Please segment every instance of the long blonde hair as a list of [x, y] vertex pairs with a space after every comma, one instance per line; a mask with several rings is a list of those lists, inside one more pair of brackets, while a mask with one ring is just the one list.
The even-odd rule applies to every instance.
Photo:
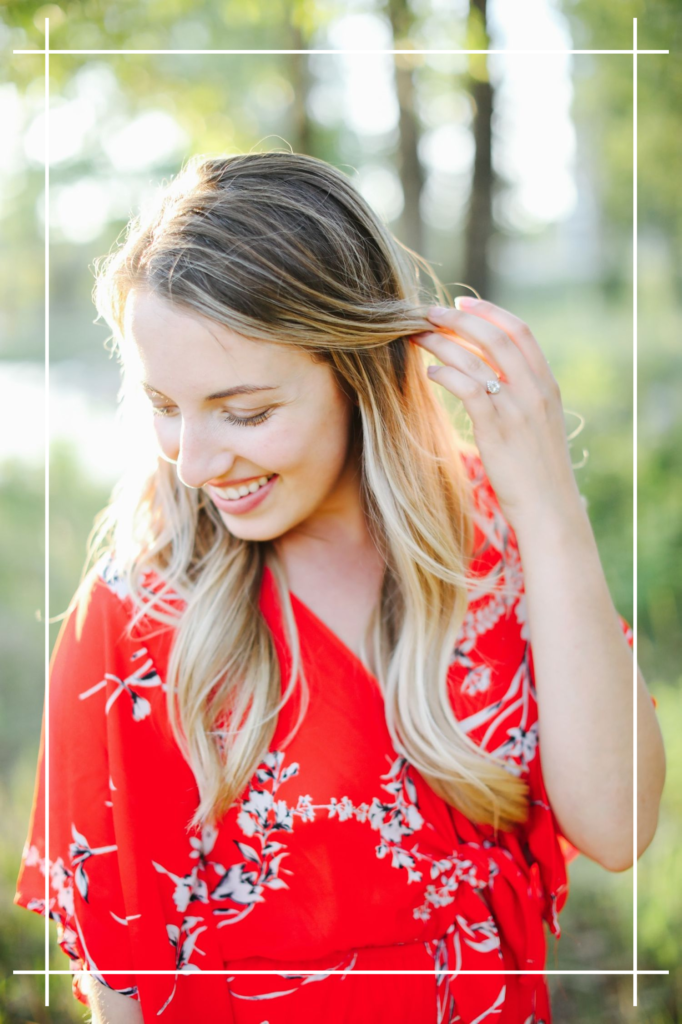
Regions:
[[[503, 762], [474, 743], [459, 726], [447, 695], [449, 659], [467, 609], [474, 534], [471, 485], [459, 452], [475, 449], [460, 437], [424, 372], [422, 350], [410, 344], [409, 334], [431, 329], [421, 295], [420, 268], [430, 276], [438, 304], [448, 305], [448, 296], [429, 263], [400, 243], [387, 229], [343, 173], [323, 160], [286, 151], [191, 158], [151, 205], [131, 219], [122, 244], [95, 262], [94, 304], [111, 329], [123, 372], [119, 418], [131, 431], [130, 462], [91, 531], [87, 564], [104, 549], [111, 551], [137, 608], [128, 631], [145, 615], [175, 629], [166, 678], [169, 721], [177, 741], [196, 778], [201, 800], [188, 827], [215, 821], [239, 798], [268, 750], [280, 710], [299, 685], [302, 698], [295, 732], [306, 714], [307, 690], [285, 571], [273, 544], [233, 537], [205, 493], [182, 485], [175, 467], [139, 438], [152, 436], [151, 417], [122, 357], [124, 307], [131, 287], [143, 287], [179, 306], [210, 318], [247, 337], [300, 347], [332, 368], [339, 387], [351, 398], [361, 471], [361, 493], [369, 531], [386, 564], [381, 593], [362, 650], [384, 693], [386, 722], [395, 748], [418, 770], [434, 791], [472, 820], [507, 830], [527, 818], [527, 784]], [[284, 691], [273, 637], [258, 605], [264, 566], [268, 565], [277, 584], [294, 664]], [[152, 569], [165, 585], [155, 594], [141, 580]], [[165, 598], [176, 593], [185, 603], [181, 616]], [[235, 726], [226, 731], [215, 728], [227, 710]]]

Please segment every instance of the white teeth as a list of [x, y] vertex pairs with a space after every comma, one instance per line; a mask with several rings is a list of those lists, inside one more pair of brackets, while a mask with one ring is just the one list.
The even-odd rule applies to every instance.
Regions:
[[233, 500], [251, 493], [255, 493], [258, 489], [270, 480], [275, 474], [269, 476], [263, 476], [254, 481], [249, 484], [245, 484], [238, 487], [215, 488], [217, 492], [223, 496]]

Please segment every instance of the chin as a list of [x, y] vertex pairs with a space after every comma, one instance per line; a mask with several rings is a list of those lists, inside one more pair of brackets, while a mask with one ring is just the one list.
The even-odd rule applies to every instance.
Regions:
[[229, 516], [221, 512], [221, 517], [229, 533], [242, 540], [266, 542], [279, 538], [292, 528], [291, 524], [280, 524], [253, 520], [249, 523], [245, 517]]
[[316, 494], [308, 503], [290, 510], [287, 516], [282, 515], [279, 507], [268, 510], [268, 514], [258, 515], [256, 509], [252, 515], [230, 515], [223, 510], [219, 511], [228, 531], [235, 537], [245, 540], [264, 542], [272, 541], [281, 538], [307, 521], [319, 506], [322, 496]]

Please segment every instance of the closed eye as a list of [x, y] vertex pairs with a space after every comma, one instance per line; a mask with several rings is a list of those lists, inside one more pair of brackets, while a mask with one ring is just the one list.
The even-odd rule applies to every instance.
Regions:
[[[225, 412], [222, 418], [227, 422], [234, 425], [245, 426], [254, 426], [263, 422], [268, 419], [273, 410], [271, 408], [256, 416], [243, 418], [235, 416], [231, 413]], [[153, 415], [168, 418], [172, 407], [166, 406], [152, 406]]]
[[227, 422], [237, 425], [245, 426], [249, 425], [253, 426], [263, 422], [268, 419], [272, 410], [269, 409], [262, 413], [252, 417], [243, 418], [237, 417], [230, 413], [225, 413], [224, 418]]

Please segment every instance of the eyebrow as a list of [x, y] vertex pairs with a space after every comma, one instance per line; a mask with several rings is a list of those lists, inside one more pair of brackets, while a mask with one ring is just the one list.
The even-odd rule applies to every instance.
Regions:
[[[239, 394], [248, 394], [262, 391], [277, 390], [279, 386], [257, 385], [244, 384], [223, 390], [206, 396], [205, 401], [208, 402], [231, 397]], [[142, 387], [148, 392], [163, 398], [169, 398], [166, 395], [154, 388], [146, 381], [141, 381]]]

